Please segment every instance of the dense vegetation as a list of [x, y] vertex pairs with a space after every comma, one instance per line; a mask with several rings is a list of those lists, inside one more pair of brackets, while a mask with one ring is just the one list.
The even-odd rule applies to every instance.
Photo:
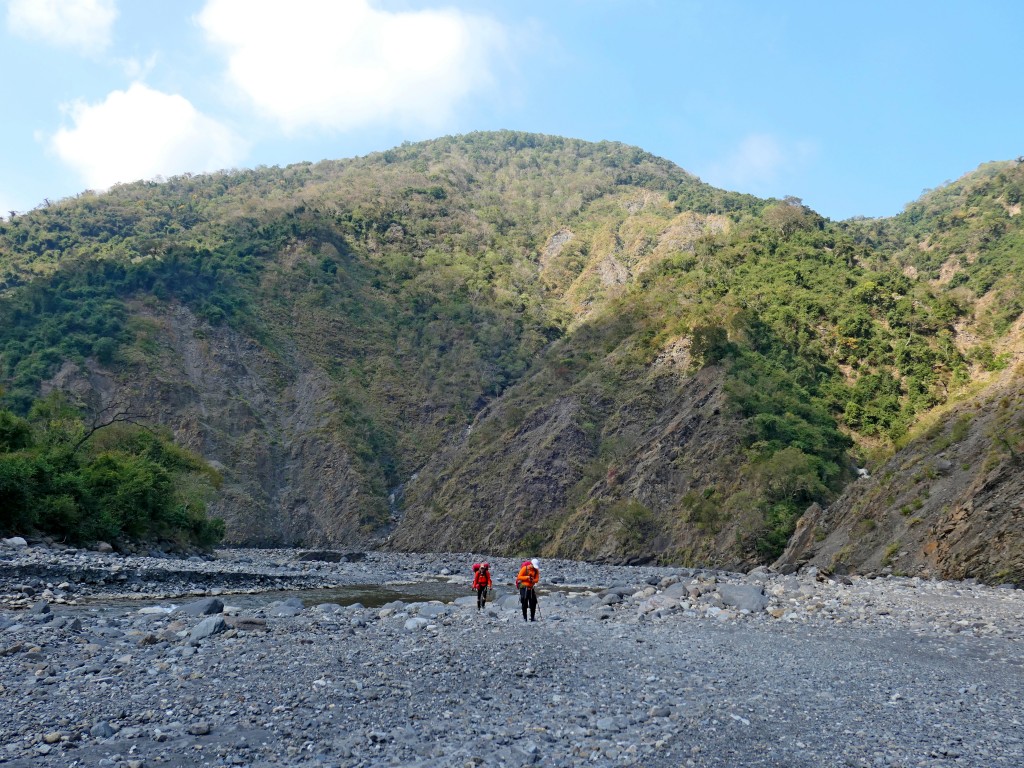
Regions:
[[[696, 364], [725, 369], [732, 417], [743, 424], [741, 481], [728, 491], [706, 487], [697, 494], [728, 513], [702, 528], [713, 539], [738, 505], [757, 510], [756, 522], [737, 532], [746, 556], [765, 560], [780, 550], [806, 504], [831, 498], [849, 477], [851, 460], [861, 462], [901, 441], [920, 414], [953, 398], [977, 373], [1006, 365], [1000, 342], [1024, 309], [1020, 207], [1024, 174], [1019, 163], [996, 163], [927, 195], [892, 220], [829, 222], [793, 199], [767, 201], [714, 189], [665, 161], [623, 146], [499, 131], [405, 146], [359, 159], [190, 177], [128, 185], [59, 202], [0, 223], [0, 370], [12, 419], [29, 414], [44, 382], [65, 362], [93, 361], [125, 378], [144, 378], [156, 357], [154, 341], [136, 322], [139, 308], [181, 304], [209, 323], [252, 337], [285, 366], [313, 364], [332, 381], [336, 416], [326, 429], [359, 461], [367, 531], [386, 524], [388, 491], [414, 474], [438, 449], [455, 439], [487, 405], [512, 392], [518, 424], [566, 390], [590, 403], [586, 427], [593, 457], [565, 514], [599, 503], [638, 524], [628, 546], [641, 552], [672, 520], [698, 520], [696, 501], [654, 512], [598, 480], [624, 453], [612, 427], [616, 412], [649, 384], [641, 373], [675, 340], [686, 338]], [[54, 515], [41, 506], [37, 522]]]
[[209, 547], [221, 540], [224, 530], [223, 521], [206, 516], [206, 504], [220, 480], [201, 458], [176, 447], [168, 436], [123, 421], [107, 420], [87, 424], [62, 396], [55, 394], [34, 403], [25, 419], [7, 410], [0, 411], [0, 532], [43, 533], [71, 543], [157, 541], [184, 547]]

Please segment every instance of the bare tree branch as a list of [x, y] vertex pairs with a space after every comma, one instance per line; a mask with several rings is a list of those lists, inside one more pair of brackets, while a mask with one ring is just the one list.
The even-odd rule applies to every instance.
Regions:
[[155, 434], [155, 430], [148, 424], [141, 421], [147, 414], [137, 412], [132, 410], [131, 404], [118, 400], [111, 403], [96, 413], [84, 434], [75, 444], [72, 449], [72, 453], [76, 452], [98, 431], [117, 423], [129, 423]]

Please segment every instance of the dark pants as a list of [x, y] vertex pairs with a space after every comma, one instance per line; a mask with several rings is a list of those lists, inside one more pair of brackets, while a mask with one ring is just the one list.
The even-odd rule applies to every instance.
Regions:
[[530, 620], [535, 622], [535, 617], [537, 605], [537, 596], [534, 588], [520, 587], [520, 599], [524, 621], [527, 619], [527, 611], [529, 607]]
[[485, 605], [488, 591], [487, 587], [479, 587], [477, 591], [477, 604], [478, 610], [482, 609]]

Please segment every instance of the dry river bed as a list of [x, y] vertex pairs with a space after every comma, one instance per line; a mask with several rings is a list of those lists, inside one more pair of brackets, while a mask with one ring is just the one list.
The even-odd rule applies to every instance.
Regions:
[[[483, 612], [469, 595], [470, 564], [481, 556], [352, 553], [333, 563], [338, 554], [274, 550], [222, 550], [213, 558], [129, 557], [15, 542], [0, 545], [0, 764], [7, 766], [511, 766], [896, 766], [1024, 766], [1024, 590], [895, 577], [826, 579], [812, 571], [786, 577], [763, 569], [746, 574], [676, 568], [604, 566], [566, 561], [543, 561], [539, 621], [524, 623], [511, 582], [518, 562], [491, 559], [497, 589]], [[366, 598], [345, 606], [321, 599], [340, 596]]]

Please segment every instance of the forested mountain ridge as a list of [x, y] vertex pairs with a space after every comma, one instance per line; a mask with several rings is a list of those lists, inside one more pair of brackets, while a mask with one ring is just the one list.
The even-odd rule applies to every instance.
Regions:
[[855, 465], [876, 465], [913, 436], [920, 419], [1013, 367], [1011, 341], [1020, 311], [1020, 192], [1023, 176], [1019, 163], [995, 163], [925, 196], [894, 219], [830, 223], [794, 199], [769, 201], [714, 189], [674, 165], [631, 147], [500, 131], [445, 138], [355, 159], [137, 183], [65, 200], [0, 223], [3, 382], [9, 407], [22, 410], [45, 389], [61, 388], [95, 411], [119, 397], [173, 430], [180, 442], [204, 455], [224, 476], [222, 495], [211, 507], [226, 519], [229, 539], [248, 543], [381, 544], [414, 549], [446, 548], [731, 564], [770, 560], [782, 550], [799, 515], [814, 501], [827, 507], [849, 486]]

